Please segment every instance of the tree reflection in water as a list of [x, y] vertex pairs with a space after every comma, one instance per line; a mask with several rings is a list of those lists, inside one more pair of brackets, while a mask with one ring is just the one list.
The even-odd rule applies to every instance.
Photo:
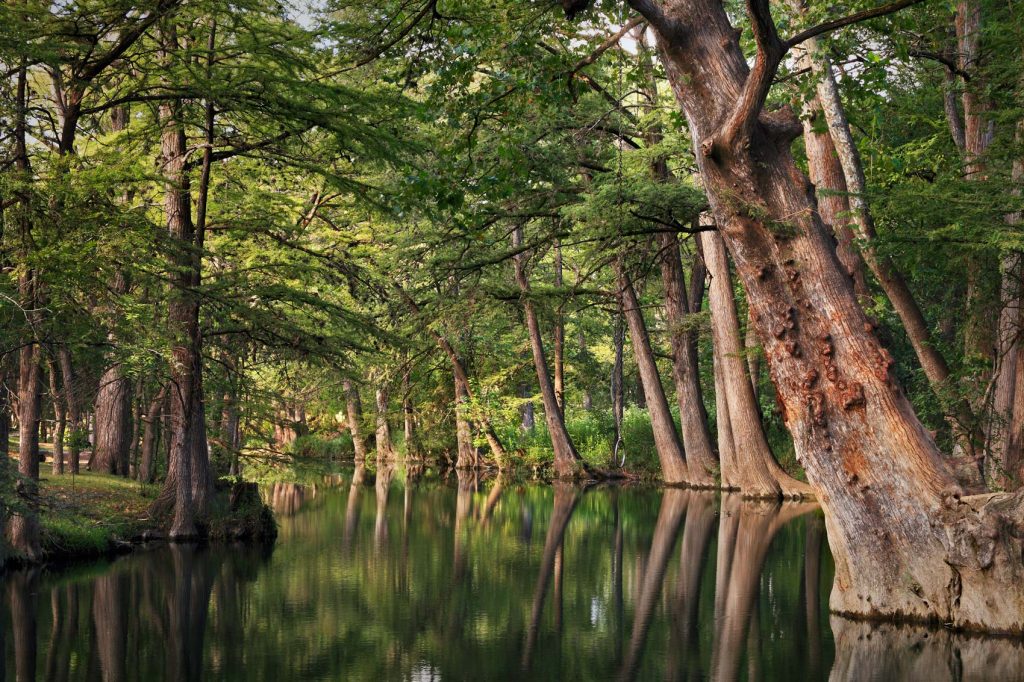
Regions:
[[410, 679], [736, 679], [931, 680], [1021, 679], [1024, 648], [1017, 640], [965, 636], [929, 628], [860, 623], [826, 615], [833, 570], [820, 513], [812, 504], [763, 504], [706, 492], [609, 487], [543, 486], [461, 472], [445, 480], [418, 469], [362, 467], [311, 485], [277, 484], [262, 491], [278, 511], [281, 536], [275, 548], [176, 545], [161, 547], [104, 563], [54, 570], [12, 570], [4, 577], [3, 664], [7, 680], [161, 680]]

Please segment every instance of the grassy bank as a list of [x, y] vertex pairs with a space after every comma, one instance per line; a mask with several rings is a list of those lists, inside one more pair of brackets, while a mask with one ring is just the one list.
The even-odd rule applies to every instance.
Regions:
[[[149, 509], [159, 490], [159, 486], [142, 484], [117, 476], [87, 472], [75, 476], [42, 473], [40, 483], [40, 507], [41, 545], [45, 560], [53, 560], [92, 557], [129, 550], [135, 544], [163, 539], [168, 520], [151, 516]], [[215, 492], [209, 516], [199, 530], [209, 539], [270, 539], [276, 535], [276, 526], [271, 512], [252, 489], [234, 490], [228, 488]]]

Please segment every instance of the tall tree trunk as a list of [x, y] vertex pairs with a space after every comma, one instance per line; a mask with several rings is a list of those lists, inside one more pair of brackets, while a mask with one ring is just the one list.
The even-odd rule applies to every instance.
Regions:
[[688, 484], [698, 486], [710, 486], [714, 483], [711, 475], [701, 467], [688, 467], [683, 448], [676, 430], [661, 382], [642, 312], [632, 283], [620, 259], [616, 259], [614, 266], [617, 284], [637, 366], [650, 417], [663, 478], [666, 484]]
[[403, 374], [402, 410], [404, 423], [403, 436], [404, 451], [407, 457], [419, 458], [418, 449], [416, 442], [415, 425], [415, 414], [412, 396], [412, 387], [408, 368]]
[[[985, 473], [990, 485], [1013, 490], [1021, 486], [1024, 470], [1022, 466], [1022, 443], [1024, 439], [1024, 393], [1021, 386], [1021, 379], [1024, 375], [1024, 341], [1024, 253], [1015, 250], [1003, 257], [1001, 283], [1001, 308], [997, 333], [996, 359], [992, 415]], [[1013, 191], [1018, 197], [1021, 193], [1021, 184], [1024, 180], [1024, 156], [1017, 156], [1012, 165], [1011, 175], [1015, 187]], [[1024, 144], [1024, 118], [1017, 122], [1015, 137], [1018, 144]], [[1006, 217], [1007, 224], [1018, 227], [1024, 216], [1018, 212]]]
[[59, 380], [56, 365], [52, 360], [48, 360], [49, 387], [53, 405], [55, 418], [55, 426], [53, 440], [53, 450], [52, 473], [59, 475], [64, 473], [64, 436], [66, 424], [66, 413], [63, 398], [58, 388]]
[[836, 238], [836, 252], [841, 264], [852, 280], [855, 294], [862, 301], [871, 294], [867, 285], [864, 262], [854, 242], [855, 237], [849, 221], [850, 204], [845, 176], [830, 133], [827, 129], [819, 133], [815, 127], [815, 121], [825, 119], [818, 97], [814, 97], [807, 104], [801, 118], [803, 126], [804, 140], [810, 179], [815, 189], [815, 197], [819, 214], [825, 226]]
[[[10, 538], [13, 549], [33, 561], [41, 556], [38, 513], [39, 445], [39, 425], [41, 417], [42, 376], [38, 328], [41, 321], [39, 284], [36, 272], [28, 266], [33, 242], [31, 232], [30, 198], [26, 192], [18, 197], [18, 214], [16, 218], [21, 261], [25, 264], [18, 276], [18, 295], [20, 308], [24, 310], [29, 327], [25, 332], [25, 340], [19, 352], [18, 396], [19, 448], [19, 472], [21, 478], [16, 485], [16, 492], [24, 508], [10, 520]], [[15, 167], [24, 182], [30, 182], [31, 172], [26, 145], [27, 90], [28, 74], [24, 61], [17, 73], [17, 85], [15, 121]]]
[[694, 333], [689, 327], [687, 316], [692, 310], [688, 298], [680, 254], [679, 238], [673, 233], [663, 232], [659, 236], [661, 274], [662, 278], [667, 322], [669, 329], [673, 360], [673, 377], [679, 409], [682, 439], [688, 464], [691, 469], [701, 468], [710, 475], [716, 464], [700, 383], [699, 369], [696, 363], [696, 351]]
[[149, 403], [145, 415], [141, 418], [144, 424], [141, 454], [138, 477], [140, 483], [149, 484], [154, 482], [156, 473], [155, 466], [160, 434], [160, 425], [167, 389], [166, 385], [162, 387]]
[[381, 386], [376, 389], [375, 397], [376, 401], [376, 456], [378, 461], [392, 461], [394, 457], [394, 448], [392, 443], [390, 425], [388, 420], [389, 404], [389, 389], [385, 386]]
[[63, 384], [63, 396], [65, 401], [67, 418], [72, 432], [68, 456], [71, 473], [78, 474], [80, 469], [81, 445], [85, 435], [80, 411], [80, 407], [70, 351], [66, 345], [59, 345], [57, 353]]
[[[561, 478], [575, 478], [590, 472], [588, 468], [579, 455], [566, 428], [562, 411], [553, 385], [548, 370], [541, 332], [535, 308], [530, 297], [530, 287], [526, 272], [526, 261], [528, 256], [523, 252], [514, 257], [515, 278], [522, 295], [521, 299], [527, 324], [534, 364], [544, 407], [544, 414], [554, 453], [554, 465], [557, 475]], [[522, 226], [517, 226], [513, 232], [512, 246], [515, 250], [521, 248], [523, 241]]]
[[129, 454], [131, 446], [131, 402], [132, 392], [131, 381], [124, 373], [123, 367], [119, 362], [111, 365], [104, 371], [100, 381], [95, 406], [96, 432], [94, 446], [93, 469], [100, 472], [125, 476], [129, 475]]
[[[992, 106], [985, 92], [986, 83], [981, 74], [981, 69], [984, 53], [982, 42], [983, 34], [982, 4], [980, 0], [961, 0], [956, 5], [955, 30], [957, 41], [958, 71], [971, 76], [970, 82], [964, 84], [962, 96], [964, 143], [965, 178], [970, 181], [986, 179], [986, 169], [984, 157], [994, 137], [994, 120], [990, 115]], [[992, 307], [987, 285], [988, 275], [996, 267], [989, 253], [973, 253], [968, 255], [965, 338], [965, 351], [969, 357], [992, 359], [994, 351], [994, 333]]]
[[366, 461], [366, 446], [362, 434], [362, 407], [358, 391], [351, 380], [347, 378], [343, 380], [343, 388], [346, 398], [346, 413], [349, 430], [352, 437], [355, 455], [355, 461], [358, 463]]
[[456, 459], [456, 468], [460, 470], [475, 467], [477, 458], [476, 449], [473, 440], [473, 430], [466, 414], [470, 397], [457, 376], [454, 383], [455, 405], [456, 437], [457, 454]]
[[784, 472], [774, 459], [763, 430], [749, 375], [744, 360], [744, 353], [726, 249], [721, 236], [715, 232], [703, 232], [701, 236], [705, 261], [711, 275], [710, 306], [714, 347], [719, 354], [721, 377], [721, 387], [724, 391], [732, 440], [731, 458], [721, 458], [722, 478], [737, 486], [744, 497], [798, 497], [811, 492], [809, 486], [793, 479]]
[[613, 464], [618, 465], [620, 460], [616, 459], [623, 444], [622, 430], [624, 415], [624, 357], [625, 325], [621, 299], [621, 295], [617, 297], [618, 303], [613, 323], [613, 364], [610, 379], [610, 394], [615, 432], [615, 441], [613, 445]]
[[[199, 325], [199, 301], [196, 289], [200, 282], [201, 250], [197, 249], [197, 234], [191, 213], [191, 194], [185, 166], [187, 147], [179, 104], [167, 102], [160, 105], [162, 173], [165, 179], [164, 211], [169, 235], [169, 258], [174, 275], [168, 308], [168, 325], [175, 335], [170, 372], [170, 449], [167, 475], [164, 487], [155, 505], [159, 509], [174, 508], [170, 535], [173, 540], [196, 536], [195, 517], [204, 513], [210, 489], [208, 454], [205, 447], [205, 420], [202, 395], [202, 342]], [[172, 26], [162, 32], [164, 58], [178, 50], [178, 38]]]
[[[564, 418], [564, 353], [565, 331], [564, 319], [561, 302], [555, 310], [555, 319], [553, 337], [553, 358], [554, 380], [553, 386], [557, 405]], [[563, 261], [560, 241], [556, 240], [554, 246], [554, 286], [561, 291], [563, 285]]]
[[[888, 297], [901, 321], [932, 389], [941, 399], [945, 397], [950, 372], [947, 362], [938, 349], [930, 328], [902, 273], [888, 256], [878, 254], [875, 248], [876, 232], [873, 217], [866, 200], [866, 181], [862, 165], [845, 112], [831, 65], [819, 51], [816, 39], [811, 38], [806, 44], [808, 59], [818, 79], [816, 89], [843, 174], [853, 221], [860, 240], [863, 257]], [[981, 440], [980, 432], [974, 436], [974, 418], [971, 407], [965, 399], [959, 399], [952, 408], [951, 425], [964, 457], [953, 463], [958, 477], [964, 485], [979, 490], [984, 487], [981, 477], [981, 453], [975, 451]], [[830, 154], [825, 144], [808, 147], [809, 160], [812, 151]], [[828, 160], [819, 160], [816, 165], [826, 165]]]
[[[836, 257], [832, 242], [813, 206], [810, 183], [794, 164], [789, 147], [801, 125], [791, 113], [762, 114], [762, 105], [784, 48], [762, 4], [750, 3], [759, 39], [759, 53], [751, 71], [723, 5], [713, 0], [677, 0], [667, 3], [637, 3], [637, 8], [655, 28], [666, 73], [689, 124], [699, 169], [717, 221], [743, 282], [797, 453], [824, 507], [837, 570], [831, 605], [836, 612], [941, 619], [949, 624], [1019, 631], [1024, 625], [1024, 591], [1019, 546], [994, 529], [989, 537], [980, 533], [1014, 511], [999, 507], [1017, 502], [1011, 498], [959, 499], [949, 493], [958, 487], [891, 373], [892, 359], [876, 338]], [[1004, 597], [992, 603], [994, 592]]]

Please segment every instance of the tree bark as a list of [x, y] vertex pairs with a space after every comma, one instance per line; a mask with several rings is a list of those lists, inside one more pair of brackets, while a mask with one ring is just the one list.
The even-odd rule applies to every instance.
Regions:
[[814, 208], [810, 183], [795, 165], [788, 146], [801, 127], [791, 112], [762, 113], [762, 103], [784, 49], [762, 4], [750, 3], [760, 48], [751, 71], [723, 5], [712, 0], [676, 0], [666, 3], [637, 2], [636, 7], [656, 29], [662, 62], [689, 125], [698, 166], [718, 224], [741, 276], [798, 456], [824, 508], [837, 569], [831, 608], [850, 614], [943, 620], [955, 626], [1014, 632], [1024, 628], [1024, 597], [1019, 543], [994, 529], [1013, 512], [1014, 498], [956, 498], [958, 490], [937, 449], [893, 377], [891, 356], [878, 342], [837, 259], [832, 241]]
[[122, 476], [129, 476], [129, 453], [131, 445], [131, 403], [132, 389], [130, 380], [124, 373], [121, 363], [114, 363], [104, 371], [100, 380], [95, 406], [96, 432], [94, 446], [93, 467], [95, 471]]
[[351, 380], [347, 378], [343, 380], [343, 388], [346, 398], [346, 412], [348, 426], [353, 442], [356, 463], [366, 462], [366, 446], [362, 436], [362, 407], [358, 391]]
[[[64, 447], [64, 437], [66, 425], [66, 413], [63, 398], [58, 388], [59, 384], [59, 378], [56, 364], [50, 358], [48, 361], [49, 387], [54, 410], [55, 424], [53, 444], [52, 474], [63, 475], [65, 466]], [[2, 441], [6, 447], [6, 441]]]
[[[524, 310], [535, 368], [543, 403], [545, 420], [551, 440], [554, 453], [554, 467], [559, 478], [576, 478], [589, 473], [589, 469], [577, 452], [565, 425], [563, 414], [547, 367], [542, 337], [537, 315], [530, 294], [530, 287], [526, 272], [526, 253], [520, 253], [514, 257], [515, 278], [522, 295], [521, 300]], [[520, 248], [523, 242], [522, 227], [518, 225], [513, 232], [512, 245], [514, 249]]]
[[[1001, 281], [1001, 307], [996, 340], [996, 357], [993, 404], [985, 472], [987, 481], [992, 488], [1015, 489], [1020, 488], [1024, 475], [1022, 464], [1024, 449], [1024, 372], [1024, 344], [1021, 339], [1024, 334], [1024, 253], [1014, 251], [1003, 257]], [[1019, 196], [1024, 178], [1024, 158], [1019, 157], [1013, 160], [1011, 176], [1015, 186], [1013, 193]], [[1024, 118], [1017, 122], [1015, 137], [1018, 144], [1024, 143]], [[1018, 226], [1024, 217], [1018, 212], [1006, 216], [1006, 222], [1012, 226]]]
[[[202, 392], [202, 341], [199, 323], [199, 302], [197, 289], [201, 279], [201, 242], [191, 215], [191, 193], [185, 163], [188, 152], [179, 103], [166, 101], [159, 106], [161, 127], [161, 165], [165, 181], [164, 210], [168, 231], [168, 257], [174, 273], [168, 308], [168, 324], [175, 335], [170, 372], [170, 449], [167, 475], [164, 487], [154, 506], [158, 509], [174, 508], [170, 535], [171, 539], [184, 539], [196, 536], [195, 517], [205, 513], [211, 486], [205, 435], [205, 420]], [[172, 26], [162, 32], [162, 51], [165, 57], [178, 50], [178, 38]]]
[[166, 385], [161, 387], [155, 397], [150, 401], [146, 412], [142, 419], [144, 424], [138, 480], [142, 483], [149, 484], [154, 482], [156, 472], [155, 468], [160, 432], [160, 426], [167, 389]]
[[518, 397], [523, 400], [520, 406], [520, 412], [521, 430], [525, 433], [529, 433], [533, 431], [535, 427], [535, 414], [533, 401], [529, 399], [531, 396], [527, 382], [520, 382], [518, 386]]
[[701, 467], [688, 467], [683, 448], [676, 430], [663, 389], [640, 305], [631, 281], [619, 257], [614, 263], [615, 275], [624, 314], [630, 334], [630, 338], [649, 412], [663, 478], [666, 484], [684, 484], [702, 487], [712, 486], [714, 482], [710, 474]]
[[754, 397], [753, 389], [746, 366], [728, 260], [724, 243], [717, 232], [703, 232], [701, 236], [705, 261], [711, 275], [710, 304], [713, 343], [718, 355], [721, 374], [721, 388], [724, 394], [732, 439], [731, 457], [721, 459], [723, 481], [729, 481], [729, 487], [737, 486], [744, 497], [797, 497], [811, 493], [809, 486], [794, 479], [784, 472], [773, 457], [761, 424], [761, 416]]
[[473, 441], [473, 429], [466, 415], [470, 398], [464, 386], [457, 378], [454, 383], [455, 399], [456, 441], [457, 449], [456, 468], [461, 470], [474, 467], [476, 463], [476, 448]]
[[395, 453], [391, 437], [390, 425], [388, 420], [389, 402], [389, 390], [384, 386], [376, 388], [376, 453], [377, 461], [393, 461]]
[[688, 465], [692, 469], [702, 469], [710, 476], [717, 466], [704, 405], [696, 353], [695, 334], [689, 327], [687, 317], [692, 311], [688, 298], [680, 254], [679, 238], [673, 233], [664, 232], [659, 235], [660, 265], [673, 362], [672, 370], [680, 416], [681, 434]]
[[[887, 295], [902, 323], [931, 387], [941, 400], [945, 397], [950, 371], [947, 362], [940, 352], [922, 311], [900, 271], [889, 257], [878, 254], [875, 248], [876, 232], [873, 217], [866, 200], [866, 181], [862, 165], [843, 106], [831, 65], [819, 52], [816, 39], [811, 38], [806, 45], [808, 60], [818, 80], [816, 89], [843, 174], [854, 225], [858, 234], [864, 259]], [[951, 426], [964, 456], [954, 462], [955, 471], [963, 484], [976, 490], [983, 489], [980, 453], [974, 452], [980, 443], [980, 433], [974, 436], [974, 417], [967, 399], [958, 399], [952, 407]], [[808, 150], [809, 160], [812, 151], [828, 152], [826, 145], [812, 146]], [[816, 165], [824, 165], [828, 161], [822, 160]]]
[[[554, 380], [553, 386], [557, 405], [564, 419], [564, 358], [565, 326], [561, 302], [555, 310], [555, 320], [553, 338], [553, 358]], [[557, 289], [561, 290], [563, 286], [563, 261], [560, 241], [556, 240], [554, 246], [554, 284]]]
[[68, 456], [71, 473], [77, 475], [80, 469], [81, 445], [85, 435], [80, 410], [80, 405], [70, 351], [66, 345], [60, 345], [57, 352], [63, 384], [63, 395], [66, 405], [67, 420], [71, 427], [72, 435], [68, 450]]
[[841, 264], [852, 280], [855, 294], [861, 301], [869, 296], [864, 262], [854, 242], [855, 237], [849, 220], [850, 204], [845, 176], [830, 131], [817, 132], [815, 122], [825, 120], [819, 99], [816, 95], [806, 104], [802, 119], [805, 148], [810, 179], [815, 189], [815, 196], [819, 214], [825, 226], [836, 238], [836, 252]]

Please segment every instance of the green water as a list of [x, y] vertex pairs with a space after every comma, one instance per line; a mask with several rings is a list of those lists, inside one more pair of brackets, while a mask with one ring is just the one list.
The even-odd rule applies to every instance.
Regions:
[[[938, 679], [923, 662], [960, 679], [950, 660], [960, 644], [941, 633], [853, 624], [828, 617], [827, 602], [833, 570], [820, 513], [813, 504], [757, 505], [710, 493], [642, 488], [544, 486], [464, 477], [413, 479], [401, 470], [357, 480], [352, 471], [317, 485], [278, 484], [264, 491], [279, 516], [280, 538], [268, 548], [166, 546], [118, 559], [63, 571], [18, 571], [5, 577], [4, 664], [8, 679], [87, 680], [265, 680], [712, 679]], [[996, 655], [1020, 660], [1017, 644], [995, 641]]]

